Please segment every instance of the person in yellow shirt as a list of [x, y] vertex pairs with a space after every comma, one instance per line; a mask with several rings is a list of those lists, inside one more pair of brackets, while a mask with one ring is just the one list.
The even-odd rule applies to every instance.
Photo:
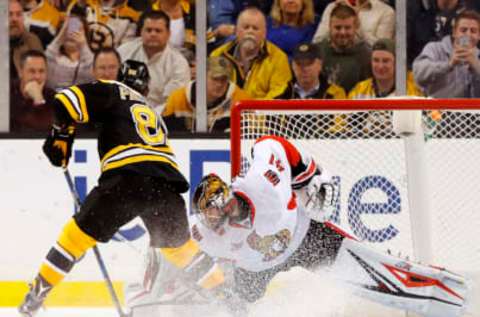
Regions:
[[[207, 64], [207, 127], [209, 132], [229, 132], [230, 128], [230, 109], [237, 101], [251, 99], [249, 95], [230, 80], [232, 69], [231, 63], [223, 57], [209, 57]], [[162, 115], [169, 131], [187, 131], [194, 132], [196, 127], [195, 112], [196, 103], [195, 92], [195, 81], [191, 81], [187, 86], [175, 90], [169, 97]]]
[[[388, 97], [395, 96], [395, 41], [388, 39], [380, 39], [373, 44], [371, 62], [372, 73], [372, 77], [358, 83], [354, 87], [349, 93], [348, 98], [351, 99], [364, 99]], [[407, 78], [407, 96], [423, 96], [421, 91], [414, 81], [413, 74], [409, 71]]]
[[[356, 86], [352, 89], [348, 95], [348, 99], [362, 99], [385, 98], [397, 96], [395, 82], [395, 41], [388, 39], [381, 39], [376, 41], [372, 48], [371, 67], [373, 76], [356, 84]], [[384, 112], [366, 113], [366, 111], [363, 115], [350, 118], [350, 125], [371, 132], [374, 130], [385, 129], [391, 120], [388, 120], [389, 112]], [[406, 86], [408, 96], [415, 96], [420, 97], [424, 95], [415, 82], [412, 72], [408, 72]], [[442, 116], [440, 111], [430, 111], [430, 118], [436, 122], [440, 120]]]
[[37, 35], [41, 41], [45, 49], [55, 36], [61, 25], [63, 14], [52, 4], [47, 0], [27, 0], [22, 2], [24, 9], [24, 13], [25, 25], [29, 31]]
[[287, 55], [279, 48], [270, 42], [266, 40], [266, 20], [264, 14], [257, 8], [250, 7], [242, 11], [238, 18], [235, 33], [236, 37], [235, 40], [228, 42], [212, 52], [210, 56], [223, 56], [229, 60], [234, 66], [232, 81], [242, 88], [254, 99], [273, 99], [279, 96], [286, 88], [292, 77]]

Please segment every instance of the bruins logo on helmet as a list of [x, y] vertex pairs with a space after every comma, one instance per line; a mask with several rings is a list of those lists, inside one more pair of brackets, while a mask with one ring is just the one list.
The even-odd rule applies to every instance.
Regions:
[[220, 177], [215, 174], [209, 174], [203, 178], [196, 189], [193, 196], [193, 210], [196, 212], [201, 212], [212, 206], [216, 206], [220, 207], [224, 204], [228, 197], [230, 191], [227, 185]]
[[[213, 229], [217, 229], [226, 219], [226, 215], [223, 211], [223, 209], [230, 196], [230, 190], [227, 184], [218, 176], [214, 174], [209, 174], [203, 178], [195, 190], [192, 202], [192, 211], [197, 214], [205, 225]], [[218, 212], [210, 212], [215, 209]]]

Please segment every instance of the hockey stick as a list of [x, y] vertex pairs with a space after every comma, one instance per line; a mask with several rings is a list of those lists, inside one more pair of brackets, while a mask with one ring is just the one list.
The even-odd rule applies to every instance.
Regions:
[[[120, 302], [116, 293], [113, 287], [113, 284], [110, 277], [97, 245], [93, 246], [94, 254], [103, 276], [109, 292], [115, 307], [120, 317], [127, 317], [128, 315], [124, 313], [121, 307]], [[68, 169], [64, 168], [63, 172], [69, 188], [75, 203], [75, 212], [78, 212], [80, 210], [81, 202], [78, 194], [74, 186], [72, 178]]]

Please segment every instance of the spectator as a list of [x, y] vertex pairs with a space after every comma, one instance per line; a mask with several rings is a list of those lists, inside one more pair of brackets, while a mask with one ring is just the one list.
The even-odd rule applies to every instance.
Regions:
[[196, 57], [194, 48], [192, 49], [185, 49], [181, 51], [183, 55], [187, 61], [189, 65], [190, 69], [191, 76], [190, 77], [191, 80], [195, 80], [196, 78]]
[[256, 8], [247, 8], [239, 16], [236, 28], [236, 39], [225, 44], [212, 52], [211, 56], [224, 56], [234, 64], [234, 70], [232, 79], [238, 86], [242, 88], [253, 98], [273, 99], [283, 92], [292, 77], [286, 54], [273, 44], [266, 40], [266, 19], [262, 12]]
[[444, 37], [441, 41], [432, 42], [428, 43], [421, 53], [415, 60], [413, 64], [414, 77], [419, 85], [424, 91], [426, 95], [436, 98], [480, 98], [480, 52], [477, 46], [480, 39], [480, 16], [477, 12], [468, 10], [462, 12], [455, 18], [453, 28], [453, 33]]
[[231, 36], [235, 34], [235, 26], [237, 19], [238, 14], [241, 12], [239, 1], [231, 0], [208, 0], [208, 9], [207, 16], [209, 28], [212, 32], [214, 37], [212, 47], [215, 48], [223, 44], [224, 44], [225, 40]]
[[88, 23], [89, 27], [88, 39], [92, 50], [95, 51], [103, 47], [116, 47], [133, 39], [136, 35], [136, 24], [140, 16], [139, 12], [128, 6], [127, 0], [73, 0], [69, 5], [68, 12], [84, 17]]
[[272, 10], [270, 15], [267, 19], [267, 39], [287, 53], [290, 60], [293, 49], [299, 44], [304, 43], [311, 42], [319, 21], [314, 11], [312, 0], [275, 0], [273, 4]]
[[185, 47], [191, 48], [195, 46], [195, 7], [194, 3], [188, 0], [155, 0], [152, 6], [152, 10], [160, 10], [166, 13], [170, 18], [170, 44], [178, 49]]
[[[212, 32], [213, 37], [211, 40], [210, 47], [215, 48], [223, 44], [227, 41], [233, 39], [231, 38], [235, 33], [235, 26], [240, 12], [249, 7], [255, 7], [261, 10], [266, 16], [270, 13], [273, 2], [273, 0], [208, 0], [208, 24]], [[319, 2], [324, 0], [315, 0]]]
[[349, 91], [359, 82], [369, 77], [371, 73], [370, 62], [371, 54], [369, 46], [365, 41], [356, 39], [355, 34], [359, 26], [359, 21], [356, 12], [352, 7], [341, 4], [339, 4], [331, 11], [329, 33], [329, 38], [319, 43], [323, 58], [323, 67], [328, 76], [330, 82], [334, 83]]
[[288, 86], [284, 93], [277, 98], [281, 99], [346, 99], [346, 94], [344, 89], [334, 84], [330, 84], [327, 78], [322, 72], [322, 58], [319, 50], [317, 46], [313, 44], [302, 44], [297, 46], [293, 52], [291, 67], [295, 78], [290, 81]]
[[[350, 92], [348, 96], [349, 99], [360, 99], [383, 98], [397, 95], [395, 91], [395, 41], [388, 39], [380, 39], [373, 45], [372, 50], [371, 64], [372, 72], [372, 77], [358, 83]], [[408, 96], [422, 96], [422, 93], [415, 83], [413, 78], [413, 74], [409, 71], [407, 78], [406, 87]]]
[[19, 1], [17, 0], [9, 0], [9, 31], [10, 53], [10, 79], [14, 80], [18, 78], [20, 63], [20, 58], [22, 54], [30, 50], [35, 50], [44, 51], [40, 39], [34, 34], [26, 31], [24, 24], [23, 9]]
[[168, 96], [176, 89], [186, 85], [190, 79], [190, 71], [188, 63], [181, 53], [169, 45], [170, 30], [170, 17], [161, 11], [147, 11], [140, 17], [138, 29], [140, 30], [141, 37], [120, 46], [118, 50], [123, 61], [130, 59], [144, 62], [148, 66], [151, 78], [149, 86], [149, 93], [147, 97], [151, 105], [155, 107], [158, 112], [161, 113]]
[[[291, 64], [294, 75], [294, 79], [289, 83], [288, 87], [278, 99], [346, 99], [346, 94], [344, 89], [334, 84], [330, 84], [327, 78], [322, 72], [322, 57], [318, 47], [314, 44], [301, 44], [294, 50]], [[295, 115], [287, 117], [284, 127], [288, 129], [291, 126], [315, 126], [322, 130], [332, 129], [343, 122], [343, 118], [339, 116], [334, 116], [330, 114], [315, 114], [311, 115]], [[301, 137], [311, 138], [306, 132], [299, 131]]]
[[322, 19], [314, 36], [314, 42], [319, 42], [327, 38], [331, 31], [329, 30], [330, 24], [330, 17], [333, 9], [339, 4], [349, 5], [356, 10], [358, 15], [360, 26], [358, 30], [360, 38], [366, 41], [369, 45], [373, 45], [375, 41], [381, 38], [385, 38], [394, 39], [395, 31], [395, 13], [392, 7], [379, 0], [358, 0], [354, 1], [346, 0], [337, 0], [328, 5], [323, 13]]
[[46, 52], [47, 59], [49, 64], [47, 85], [51, 88], [57, 90], [76, 84], [86, 83], [93, 80], [91, 70], [93, 59], [93, 54], [88, 45], [86, 39], [87, 27], [84, 19], [80, 17], [72, 15], [66, 19], [64, 24], [55, 38], [48, 46]]
[[[231, 81], [232, 66], [228, 60], [223, 57], [209, 57], [207, 65], [207, 127], [209, 132], [229, 132], [230, 128], [230, 108], [236, 101], [251, 99], [248, 95]], [[195, 131], [195, 109], [196, 105], [195, 100], [195, 81], [192, 81], [185, 87], [180, 88], [174, 91], [168, 99], [165, 110], [162, 114], [169, 131]]]
[[95, 53], [93, 61], [93, 66], [92, 73], [96, 80], [102, 79], [105, 80], [117, 80], [121, 64], [121, 59], [119, 53], [113, 48], [103, 48]]
[[[361, 99], [384, 98], [392, 97], [397, 95], [395, 91], [395, 42], [389, 39], [380, 39], [373, 45], [372, 50], [371, 67], [373, 76], [357, 84], [348, 95], [348, 99]], [[353, 114], [349, 116], [349, 126], [353, 129], [362, 130], [364, 133], [376, 131], [377, 136], [391, 130], [390, 121], [391, 111], [376, 111], [374, 112], [361, 112]], [[406, 88], [408, 96], [423, 96], [420, 90], [415, 84], [412, 73], [410, 71], [407, 76]], [[441, 114], [437, 111], [431, 113], [437, 116]]]
[[10, 129], [13, 132], [48, 132], [53, 121], [53, 110], [51, 107], [55, 92], [45, 86], [47, 75], [47, 61], [43, 52], [35, 50], [29, 50], [21, 54], [19, 68], [19, 79], [12, 82], [10, 86], [10, 110], [11, 114]]
[[58, 9], [48, 1], [28, 0], [22, 0], [22, 4], [25, 11], [24, 12], [25, 24], [29, 31], [37, 35], [41, 41], [44, 48], [52, 41], [61, 23], [62, 15]]
[[411, 66], [414, 60], [428, 42], [439, 41], [446, 36], [452, 34], [452, 24], [455, 16], [467, 9], [479, 9], [478, 1], [474, 0], [424, 0], [422, 1], [409, 1], [407, 8], [407, 31], [408, 65]]

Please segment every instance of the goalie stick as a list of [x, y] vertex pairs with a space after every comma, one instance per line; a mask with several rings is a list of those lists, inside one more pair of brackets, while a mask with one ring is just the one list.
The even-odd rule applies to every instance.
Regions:
[[[128, 315], [123, 312], [120, 302], [116, 293], [114, 289], [113, 284], [110, 277], [97, 245], [96, 244], [93, 248], [94, 254], [103, 276], [106, 284], [114, 305], [120, 317], [128, 317]], [[76, 190], [71, 176], [68, 168], [64, 168], [63, 172], [68, 185], [70, 191], [74, 200], [75, 206], [75, 212], [79, 211], [81, 204], [80, 198]]]

